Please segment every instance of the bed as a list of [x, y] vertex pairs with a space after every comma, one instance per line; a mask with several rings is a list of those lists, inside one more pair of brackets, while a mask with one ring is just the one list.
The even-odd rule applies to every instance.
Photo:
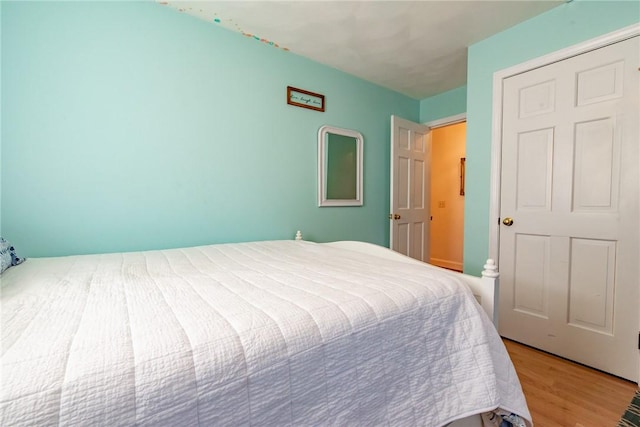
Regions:
[[499, 425], [501, 417], [511, 417], [516, 425], [531, 426], [530, 416], [516, 373], [492, 322], [492, 294], [481, 287], [491, 287], [498, 273], [489, 268], [485, 279], [473, 279], [421, 263], [372, 244], [353, 242], [315, 243], [299, 239], [214, 245], [165, 250], [31, 259], [2, 273], [1, 298], [0, 426], [98, 425], [203, 426], [446, 426]]

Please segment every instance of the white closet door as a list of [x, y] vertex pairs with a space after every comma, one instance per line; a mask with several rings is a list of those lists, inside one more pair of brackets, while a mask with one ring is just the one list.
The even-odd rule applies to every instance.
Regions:
[[638, 381], [639, 243], [639, 116], [639, 37], [630, 39], [509, 78], [504, 81], [502, 154], [500, 255], [501, 284], [500, 301], [500, 333], [504, 336], [634, 381]]

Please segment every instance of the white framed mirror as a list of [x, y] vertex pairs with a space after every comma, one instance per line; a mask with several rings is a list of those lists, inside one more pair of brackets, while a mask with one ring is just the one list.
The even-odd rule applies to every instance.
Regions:
[[360, 132], [325, 125], [320, 128], [318, 134], [318, 203], [319, 207], [343, 206], [363, 206], [363, 136]]

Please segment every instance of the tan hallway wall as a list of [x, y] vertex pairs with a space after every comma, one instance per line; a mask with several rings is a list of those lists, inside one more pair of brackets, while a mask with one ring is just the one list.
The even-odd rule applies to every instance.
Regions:
[[463, 252], [464, 216], [464, 196], [460, 195], [460, 159], [465, 157], [466, 131], [466, 122], [441, 127], [431, 130], [432, 145], [431, 166], [431, 213], [432, 219], [430, 223], [430, 263], [451, 269], [462, 271]]

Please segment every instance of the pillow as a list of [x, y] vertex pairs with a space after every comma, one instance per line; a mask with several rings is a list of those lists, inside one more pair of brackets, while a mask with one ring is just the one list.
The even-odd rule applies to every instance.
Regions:
[[0, 274], [10, 267], [15, 266], [20, 264], [26, 260], [26, 258], [21, 258], [16, 255], [14, 247], [7, 241], [4, 238], [0, 237]]

